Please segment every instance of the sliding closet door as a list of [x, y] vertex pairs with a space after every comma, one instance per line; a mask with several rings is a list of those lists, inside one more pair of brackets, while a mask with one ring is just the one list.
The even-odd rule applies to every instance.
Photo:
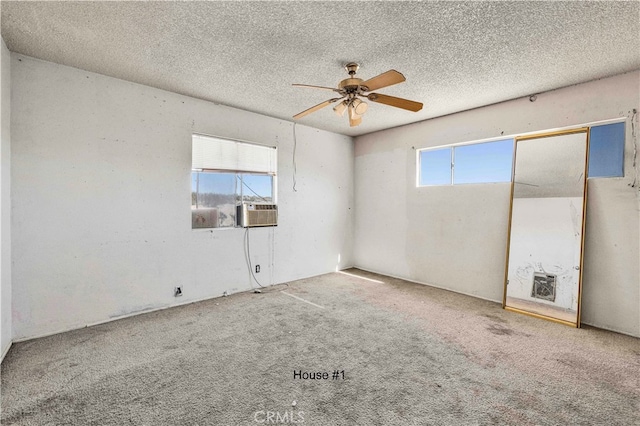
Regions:
[[506, 277], [503, 305], [506, 309], [580, 327], [580, 303], [586, 196], [586, 176], [588, 152], [588, 128], [569, 131], [516, 138], [514, 174], [512, 186], [511, 208], [508, 243]]

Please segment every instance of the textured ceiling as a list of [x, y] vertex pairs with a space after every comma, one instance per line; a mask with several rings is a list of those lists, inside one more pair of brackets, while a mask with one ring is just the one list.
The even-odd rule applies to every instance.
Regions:
[[13, 2], [2, 0], [2, 36], [11, 51], [291, 121], [294, 114], [334, 96], [331, 92], [290, 86], [295, 83], [335, 87], [347, 75], [342, 66], [351, 60], [362, 64], [357, 76], [366, 79], [393, 68], [403, 73], [407, 81], [378, 92], [424, 102], [424, 110], [414, 113], [379, 104], [372, 104], [359, 127], [350, 128], [346, 117], [337, 117], [329, 107], [302, 118], [299, 123], [339, 133], [354, 136], [634, 70], [640, 69], [640, 2], [624, 2], [182, 2]]

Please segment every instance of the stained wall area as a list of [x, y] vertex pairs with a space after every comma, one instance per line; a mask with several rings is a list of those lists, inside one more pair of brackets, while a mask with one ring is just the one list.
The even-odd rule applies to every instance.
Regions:
[[355, 179], [356, 209], [354, 251], [354, 265], [361, 268], [500, 302], [503, 296], [510, 189], [510, 183], [475, 184], [447, 186], [416, 187], [416, 149], [449, 145], [563, 128], [623, 117], [626, 126], [624, 178], [589, 179], [586, 221], [582, 308], [583, 323], [640, 337], [640, 245], [637, 149], [637, 116], [633, 112], [640, 110], [640, 72], [637, 71], [539, 94], [533, 102], [527, 97], [358, 137], [355, 143]]
[[[279, 208], [279, 226], [249, 230], [252, 263], [262, 265], [257, 277], [263, 286], [321, 274], [351, 266], [353, 205], [353, 139], [280, 120], [12, 53], [13, 98], [11, 121], [12, 134], [13, 248], [13, 340], [26, 339], [80, 327], [154, 309], [251, 289], [258, 286], [251, 281], [245, 258], [245, 229], [192, 230], [191, 225], [191, 134], [199, 133], [278, 147], [277, 199]], [[183, 286], [183, 297], [174, 298], [174, 286]]]

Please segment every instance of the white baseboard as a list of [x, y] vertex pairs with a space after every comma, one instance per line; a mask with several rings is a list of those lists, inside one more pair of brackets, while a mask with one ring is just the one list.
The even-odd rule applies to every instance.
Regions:
[[417, 284], [424, 285], [435, 288], [439, 289], [480, 299], [501, 304], [502, 304], [502, 300], [496, 300], [472, 294], [451, 289], [446, 287], [435, 285], [431, 283], [427, 283], [414, 280], [404, 277], [397, 276], [393, 275], [383, 272], [372, 270], [358, 266], [354, 266], [353, 268], [362, 270], [368, 272], [390, 277], [393, 278], [398, 279]]
[[[395, 276], [390, 274], [361, 267], [357, 266], [353, 266], [353, 268], [362, 270], [368, 272], [377, 274], [418, 284], [432, 287], [476, 298], [488, 301], [497, 303], [501, 305], [503, 300], [495, 300], [459, 291], [444, 287], [418, 281], [402, 277]], [[581, 325], [587, 325], [596, 328], [625, 335], [637, 338], [640, 338], [640, 335], [636, 335], [632, 333], [600, 325], [598, 325], [583, 321], [581, 321]]]
[[[187, 301], [179, 303], [165, 305], [133, 312], [90, 323], [73, 326], [46, 333], [33, 336], [14, 338], [12, 342], [18, 343], [51, 336], [62, 333], [112, 322], [131, 317], [163, 310], [187, 305], [217, 298], [224, 296], [222, 295], [216, 295]], [[254, 291], [250, 289], [246, 289], [236, 292], [227, 292], [228, 295], [245, 292]]]
[[[219, 295], [211, 296], [190, 300], [184, 302], [165, 305], [152, 308], [129, 313], [94, 322], [72, 326], [38, 335], [30, 336], [26, 337], [14, 338], [12, 342], [17, 343], [50, 336], [71, 331], [103, 324], [139, 315], [167, 309], [201, 302], [208, 300], [214, 299], [219, 297], [223, 297], [223, 293]], [[228, 295], [246, 292], [251, 292], [255, 290], [255, 288], [246, 288], [235, 292], [227, 292]], [[312, 275], [310, 276], [297, 278], [287, 282], [291, 282], [313, 277], [319, 275]], [[274, 283], [264, 286], [269, 287], [282, 284], [284, 283]], [[343, 268], [346, 269], [352, 268], [354, 266], [350, 266]], [[330, 271], [325, 273], [331, 273]]]

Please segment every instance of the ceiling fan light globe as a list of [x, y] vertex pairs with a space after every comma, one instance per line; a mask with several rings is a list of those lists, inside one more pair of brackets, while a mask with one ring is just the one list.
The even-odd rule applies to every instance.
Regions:
[[365, 102], [359, 99], [354, 99], [352, 102], [353, 107], [354, 111], [357, 115], [362, 115], [366, 112], [368, 108], [368, 104]]
[[356, 119], [360, 117], [360, 115], [356, 113], [355, 108], [354, 109], [353, 105], [350, 105], [348, 110], [349, 114], [348, 115], [350, 119]]
[[347, 108], [347, 105], [346, 101], [342, 101], [344, 102], [341, 102], [333, 108], [334, 112], [339, 116], [343, 116]]

